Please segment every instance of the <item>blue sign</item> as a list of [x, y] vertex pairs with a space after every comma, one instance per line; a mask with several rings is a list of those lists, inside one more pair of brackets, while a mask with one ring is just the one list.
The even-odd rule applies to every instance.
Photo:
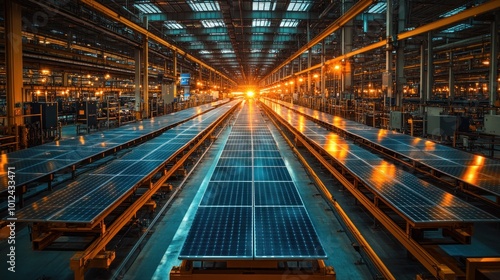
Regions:
[[180, 85], [183, 86], [189, 86], [190, 84], [190, 73], [181, 73], [180, 76]]

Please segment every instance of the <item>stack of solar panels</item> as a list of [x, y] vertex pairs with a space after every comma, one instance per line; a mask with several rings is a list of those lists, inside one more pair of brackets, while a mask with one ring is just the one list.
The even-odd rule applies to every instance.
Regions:
[[243, 107], [234, 125], [211, 177], [196, 213], [190, 230], [179, 256], [180, 259], [196, 260], [267, 259], [320, 259], [326, 256], [296, 187], [283, 160], [273, 137], [256, 108], [256, 104], [250, 103]]
[[[321, 121], [332, 125], [352, 135], [369, 141], [430, 168], [452, 177], [500, 197], [500, 161], [473, 154], [443, 145], [437, 144], [428, 140], [392, 131], [372, 127], [339, 117], [300, 106], [294, 105], [291, 108]], [[278, 102], [285, 106], [291, 106], [288, 103]]]
[[114, 149], [120, 146], [139, 139], [150, 134], [162, 131], [164, 128], [181, 122], [205, 111], [212, 109], [210, 104], [184, 110], [176, 113], [154, 118], [149, 120], [130, 124], [111, 130], [101, 132], [53, 142], [27, 149], [1, 155], [0, 160], [0, 192], [6, 192], [8, 183], [7, 167], [15, 167], [16, 175], [16, 185], [19, 186], [35, 181], [45, 176], [76, 164], [87, 159]]
[[287, 120], [293, 127], [300, 128], [301, 133], [334, 158], [363, 182], [389, 204], [393, 206], [410, 221], [415, 224], [422, 223], [441, 223], [439, 224], [462, 222], [494, 222], [500, 219], [484, 211], [463, 201], [457, 197], [438, 188], [399, 168], [393, 164], [368, 151], [311, 121], [298, 114], [293, 114], [291, 110], [276, 104], [265, 102], [283, 116], [287, 116]]
[[59, 222], [92, 224], [98, 220], [104, 212], [115, 204], [148, 176], [152, 175], [161, 165], [169, 160], [172, 156], [229, 110], [236, 102], [221, 107], [182, 124], [143, 144], [138, 146], [121, 158], [114, 160], [110, 163], [78, 178], [67, 186], [28, 206], [16, 212], [17, 221], [44, 222]]

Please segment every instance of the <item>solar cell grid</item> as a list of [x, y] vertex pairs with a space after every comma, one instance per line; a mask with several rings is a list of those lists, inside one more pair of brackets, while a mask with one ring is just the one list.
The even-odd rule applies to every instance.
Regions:
[[237, 166], [252, 166], [252, 159], [249, 157], [241, 157], [225, 158], [221, 157], [218, 162], [217, 165], [218, 166], [232, 167]]
[[252, 206], [252, 182], [210, 182], [208, 185], [200, 205], [205, 206]]
[[[490, 221], [499, 219], [469, 204], [462, 201], [458, 198], [435, 187], [381, 159], [375, 155], [364, 150], [352, 150], [354, 157], [339, 152], [339, 147], [322, 141], [318, 134], [331, 132], [317, 130], [317, 125], [309, 121], [302, 121], [303, 126], [315, 140], [323, 144], [324, 148], [337, 158], [341, 157], [347, 169], [351, 170], [359, 179], [363, 181], [389, 203], [395, 206], [407, 217], [416, 223], [425, 222], [437, 222], [464, 221], [470, 222], [479, 221]], [[428, 141], [416, 145], [400, 134], [372, 128], [357, 129], [355, 133], [376, 142], [381, 142], [385, 145], [401, 148], [401, 145], [406, 146], [405, 142], [411, 144], [403, 152], [420, 159], [431, 159], [432, 164], [447, 163], [446, 157], [452, 160], [471, 160], [471, 156], [451, 155], [456, 151], [447, 147], [434, 148], [435, 144]], [[453, 173], [458, 177], [465, 177], [466, 173], [463, 168], [444, 166], [443, 170]], [[485, 168], [486, 172], [481, 174], [481, 178], [488, 178], [487, 172], [497, 169], [494, 163], [491, 167]], [[429, 153], [425, 151], [417, 151], [412, 147], [419, 147], [435, 152]], [[286, 109], [282, 109], [281, 114], [287, 114]], [[346, 142], [339, 137], [338, 142]], [[379, 136], [383, 131], [383, 137]], [[455, 208], [450, 208], [451, 204]], [[309, 130], [310, 125], [313, 129]], [[472, 176], [468, 173], [471, 180]]]
[[[255, 120], [261, 119], [240, 113], [236, 123], [246, 125], [252, 121], [252, 131], [242, 132], [248, 129], [234, 125], [223, 151], [212, 174], [179, 257], [181, 259], [243, 259], [247, 258], [262, 259], [274, 258], [283, 259], [306, 259], [326, 257], [295, 186], [280, 154], [275, 141], [267, 126], [255, 126]], [[223, 211], [234, 211], [236, 205], [248, 212], [246, 216], [237, 215], [239, 223], [245, 223], [251, 227], [243, 226], [244, 235], [242, 238], [240, 231], [234, 232], [234, 219], [228, 219]], [[260, 214], [266, 211], [258, 208], [275, 208], [272, 221]], [[232, 245], [228, 242], [221, 244], [221, 235], [230, 240], [240, 239]], [[245, 251], [234, 249], [237, 243]], [[243, 145], [238, 141], [246, 141]], [[256, 226], [252, 226], [255, 219]]]
[[229, 259], [233, 258], [244, 259], [253, 257], [252, 246], [252, 207], [199, 207], [196, 213], [190, 230], [178, 258], [185, 259]]
[[303, 207], [255, 207], [255, 259], [277, 259], [302, 258], [307, 259], [316, 258], [325, 258], [326, 254], [316, 234], [313, 226]]
[[302, 206], [303, 204], [300, 198], [300, 196], [293, 182], [255, 182], [255, 206], [273, 206], [277, 205], [281, 206], [286, 205]]
[[254, 180], [257, 181], [292, 181], [292, 179], [286, 167], [266, 167], [254, 166]]

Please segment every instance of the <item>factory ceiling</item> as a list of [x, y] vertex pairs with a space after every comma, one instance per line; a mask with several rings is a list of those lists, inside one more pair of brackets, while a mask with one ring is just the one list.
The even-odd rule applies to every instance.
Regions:
[[[118, 20], [124, 18], [148, 30], [152, 34], [179, 49], [185, 58], [194, 58], [195, 66], [181, 63], [181, 67], [196, 69], [202, 68], [198, 62], [213, 68], [217, 73], [239, 84], [256, 84], [305, 45], [338, 20], [351, 7], [369, 2], [368, 7], [351, 22], [353, 39], [351, 48], [356, 49], [386, 39], [386, 25], [387, 1], [346, 0], [342, 1], [298, 0], [243, 0], [237, 1], [197, 0], [55, 0], [49, 1], [27, 0], [18, 2], [23, 6], [23, 28], [29, 39], [41, 42], [66, 42], [67, 46], [85, 47], [134, 59], [134, 49], [140, 47], [145, 36]], [[394, 14], [394, 35], [453, 15], [488, 1], [478, 0], [393, 0], [390, 7]], [[465, 21], [432, 32], [435, 46], [452, 43], [473, 37], [477, 34], [487, 34], [491, 25], [492, 13]], [[320, 63], [323, 51], [326, 60], [342, 55], [342, 33], [339, 29], [311, 48], [311, 64]], [[172, 49], [150, 39], [150, 62], [160, 64], [173, 54]], [[107, 14], [92, 3], [108, 8], [114, 15]], [[300, 65], [307, 64], [307, 55], [302, 55]], [[427, 37], [413, 38], [416, 45]], [[411, 50], [412, 44], [409, 40], [405, 45]], [[128, 64], [117, 58], [115, 62]], [[405, 26], [403, 30], [398, 30], [398, 26]], [[405, 17], [402, 25], [400, 15]], [[482, 41], [486, 42], [489, 38], [483, 37]], [[398, 11], [404, 9], [404, 14]], [[383, 49], [379, 55], [384, 55]]]

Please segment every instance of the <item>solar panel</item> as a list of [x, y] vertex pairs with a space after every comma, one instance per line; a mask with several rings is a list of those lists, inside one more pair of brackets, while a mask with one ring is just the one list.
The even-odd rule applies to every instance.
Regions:
[[[41, 177], [39, 173], [53, 173], [61, 170], [69, 166], [77, 164], [89, 158], [100, 154], [107, 151], [111, 151], [120, 145], [136, 140], [148, 134], [162, 129], [177, 123], [182, 122], [200, 112], [205, 112], [212, 109], [211, 105], [207, 104], [185, 110], [181, 113], [157, 117], [153, 120], [133, 123], [108, 131], [81, 136], [53, 142], [27, 149], [10, 153], [1, 162], [7, 166], [16, 166], [16, 173], [23, 172], [24, 176], [19, 176], [15, 179], [18, 186], [23, 185], [36, 180]], [[7, 191], [6, 185], [2, 184], [0, 188], [0, 192]], [[6, 170], [0, 170], [0, 178], [5, 176]], [[193, 130], [199, 131], [200, 128], [193, 127]], [[35, 163], [35, 159], [40, 161]]]
[[[410, 173], [404, 171], [374, 154], [359, 148], [341, 137], [334, 136], [324, 128], [318, 128], [317, 124], [311, 121], [295, 116], [286, 120], [296, 128], [299, 124], [308, 131], [307, 136], [313, 139], [322, 148], [334, 158], [338, 160], [360, 180], [388, 204], [393, 206], [404, 216], [415, 223], [438, 222], [442, 223], [457, 222], [495, 221], [497, 218], [422, 180]], [[493, 164], [469, 167], [469, 169], [450, 165], [454, 160], [471, 161], [475, 155], [452, 156], [455, 150], [448, 147], [436, 148], [434, 143], [426, 141], [417, 146], [400, 134], [373, 128], [362, 129], [358, 126], [355, 134], [370, 139], [374, 142], [382, 142], [392, 147], [409, 143], [413, 147], [431, 147], [434, 152], [416, 151], [412, 148], [408, 148], [402, 153], [407, 153], [419, 159], [424, 163], [428, 162], [446, 172], [464, 180], [468, 180], [474, 183], [478, 183], [480, 178], [489, 180], [482, 181], [483, 184], [494, 184], [493, 177], [487, 174], [496, 171], [497, 165]], [[288, 115], [287, 109], [281, 108], [281, 115]], [[479, 157], [478, 162], [483, 163], [484, 159]], [[474, 171], [485, 171], [480, 175]], [[447, 164], [440, 167], [440, 163]], [[398, 138], [391, 139], [392, 135]], [[497, 184], [496, 190], [500, 189]]]
[[255, 205], [259, 206], [280, 205], [292, 205], [299, 206], [303, 205], [298, 192], [293, 182], [255, 182]]
[[[275, 258], [291, 260], [298, 259], [325, 258], [325, 254], [303, 204], [297, 189], [279, 152], [275, 141], [267, 126], [256, 126], [257, 121], [261, 120], [259, 115], [248, 114], [247, 107], [243, 107], [236, 122], [245, 126], [234, 125], [211, 177], [199, 206], [183, 247], [179, 255], [179, 259], [203, 260], [226, 259], [264, 259]], [[244, 211], [245, 213], [232, 213], [235, 211]], [[275, 212], [267, 213], [268, 208]], [[265, 215], [273, 216], [269, 220]]]
[[190, 230], [188, 234], [179, 256], [180, 259], [238, 259], [253, 258], [252, 245], [253, 241], [252, 228], [252, 207], [199, 207], [196, 213]]
[[255, 207], [255, 259], [311, 259], [326, 258], [326, 254], [323, 249], [308, 215], [303, 207]]
[[292, 181], [292, 179], [286, 167], [265, 167], [255, 166], [254, 169], [254, 180], [257, 181]]
[[226, 206], [230, 205], [237, 206], [252, 206], [252, 182], [210, 182], [208, 185], [200, 205], [207, 206]]
[[[153, 170], [158, 167], [176, 152], [176, 145], [171, 145], [168, 141], [163, 144], [148, 145], [148, 149], [153, 149], [149, 154], [146, 149], [133, 149], [119, 160], [114, 161], [96, 170], [91, 174], [79, 177], [65, 187], [30, 205], [16, 212], [18, 221], [41, 221], [83, 223], [93, 223], [103, 213], [128, 193]], [[206, 127], [210, 126], [209, 119], [205, 116], [192, 120], [180, 126], [189, 131], [189, 123], [201, 123]], [[228, 108], [211, 111], [208, 115], [222, 115]], [[137, 160], [138, 157], [146, 158], [157, 157], [161, 160]], [[16, 177], [22, 176], [22, 172], [16, 173]]]

